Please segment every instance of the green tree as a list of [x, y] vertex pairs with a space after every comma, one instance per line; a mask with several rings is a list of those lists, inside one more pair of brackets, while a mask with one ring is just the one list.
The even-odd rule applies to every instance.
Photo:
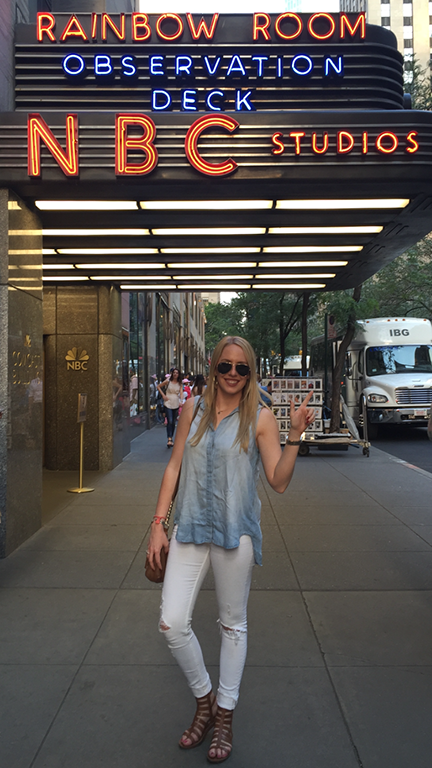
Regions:
[[364, 296], [374, 302], [375, 308], [372, 316], [394, 316], [403, 315], [432, 317], [432, 239], [427, 236], [371, 278], [364, 283]]
[[411, 94], [412, 108], [414, 109], [430, 111], [432, 108], [432, 97], [430, 73], [427, 69], [423, 69], [414, 55], [411, 58], [405, 61], [404, 82], [404, 91]]
[[230, 335], [244, 335], [243, 330], [244, 316], [231, 303], [227, 304], [220, 303], [216, 304], [208, 303], [205, 309], [206, 322], [205, 333], [205, 342], [207, 351], [211, 354], [215, 346], [223, 336]]

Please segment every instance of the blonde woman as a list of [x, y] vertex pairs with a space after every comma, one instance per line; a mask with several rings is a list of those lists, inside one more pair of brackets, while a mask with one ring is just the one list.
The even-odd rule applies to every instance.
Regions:
[[180, 372], [177, 368], [172, 368], [170, 377], [156, 387], [163, 398], [167, 421], [167, 447], [170, 448], [174, 446], [173, 438], [181, 400], [183, 389]]
[[[246, 657], [247, 637], [247, 605], [253, 565], [261, 563], [260, 501], [257, 494], [258, 464], [260, 457], [267, 480], [274, 490], [282, 494], [291, 480], [302, 433], [313, 420], [315, 412], [307, 407], [312, 391], [297, 410], [291, 404], [291, 426], [287, 446], [281, 451], [277, 423], [270, 409], [262, 404], [256, 379], [255, 355], [249, 343], [241, 337], [226, 337], [217, 344], [212, 358], [207, 388], [202, 398], [192, 398], [186, 402], [180, 418], [174, 450], [164, 474], [151, 530], [148, 552], [151, 563], [160, 564], [160, 551], [169, 547], [163, 523], [181, 471], [173, 533], [163, 589], [159, 629], [164, 635], [171, 651], [184, 673], [197, 703], [195, 718], [178, 743], [183, 750], [197, 747], [212, 728], [213, 734], [207, 758], [210, 763], [221, 763], [229, 757], [232, 747], [232, 715], [237, 702]], [[212, 686], [197, 638], [190, 627], [196, 598], [211, 563], [214, 575], [221, 635], [220, 675], [217, 696], [212, 691]]]

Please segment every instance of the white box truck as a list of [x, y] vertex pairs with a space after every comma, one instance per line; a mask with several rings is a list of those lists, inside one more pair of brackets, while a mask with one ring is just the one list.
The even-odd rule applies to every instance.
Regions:
[[376, 318], [362, 321], [347, 354], [345, 378], [345, 398], [350, 413], [358, 424], [362, 419], [361, 400], [363, 394], [366, 399], [369, 437], [375, 437], [380, 424], [402, 424], [427, 425], [432, 399], [432, 326], [428, 319], [408, 318]]
[[[427, 426], [432, 402], [432, 325], [428, 319], [407, 317], [403, 318], [376, 318], [359, 321], [359, 327], [347, 352], [343, 393], [350, 414], [358, 425], [362, 426], [362, 399], [364, 394], [366, 401], [369, 438], [375, 438], [381, 424], [409, 424]], [[323, 337], [311, 341], [311, 368], [314, 375], [323, 375], [324, 343]], [[331, 367], [340, 338], [328, 341], [327, 364]], [[328, 379], [331, 383], [331, 375], [328, 371]]]

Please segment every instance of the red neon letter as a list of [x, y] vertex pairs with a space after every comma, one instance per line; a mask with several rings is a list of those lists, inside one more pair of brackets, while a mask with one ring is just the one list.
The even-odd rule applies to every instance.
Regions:
[[[156, 26], [156, 31], [159, 37], [160, 37], [164, 40], [171, 41], [175, 40], [181, 37], [184, 30], [184, 26], [183, 21], [178, 14], [169, 13], [165, 13], [157, 19]], [[177, 22], [178, 28], [176, 32], [171, 35], [166, 35], [168, 34], [162, 32], [161, 26], [163, 22], [168, 19], [172, 19]]]
[[[398, 138], [394, 133], [390, 132], [383, 132], [377, 137], [376, 142], [376, 147], [380, 152], [388, 154], [393, 152], [397, 149], [398, 145]], [[390, 138], [391, 146], [386, 148], [382, 142], [386, 137]]]
[[[156, 135], [156, 128], [154, 123], [148, 116], [141, 114], [116, 114], [116, 169], [115, 171], [116, 175], [144, 175], [149, 173], [156, 167], [158, 160], [158, 153], [156, 148], [153, 143]], [[146, 157], [142, 163], [134, 164], [127, 162], [127, 150], [138, 150], [144, 151]], [[139, 137], [127, 137], [127, 130], [129, 125], [137, 125], [143, 128], [143, 134]]]
[[91, 35], [92, 39], [96, 39], [97, 35], [97, 20], [98, 16], [97, 13], [92, 13], [91, 30]]
[[[151, 29], [148, 23], [148, 15], [144, 13], [132, 13], [132, 40], [137, 41], [144, 41], [150, 39], [151, 35]], [[143, 28], [143, 34], [138, 33], [140, 28]]]
[[272, 154], [275, 155], [283, 154], [285, 151], [285, 147], [284, 143], [279, 140], [283, 137], [283, 133], [277, 132], [273, 134], [272, 138], [272, 142], [274, 146], [272, 149]]
[[87, 36], [82, 26], [76, 16], [72, 15], [65, 27], [63, 32], [60, 38], [60, 42], [64, 42], [68, 37], [81, 37], [83, 40], [88, 41]]
[[[271, 24], [271, 20], [270, 16], [266, 13], [254, 13], [253, 18], [253, 39], [254, 41], [258, 40], [259, 34], [261, 32], [265, 40], [270, 40], [271, 38], [268, 28]], [[263, 23], [260, 19], [264, 19]]]
[[419, 148], [419, 143], [413, 138], [418, 136], [418, 132], [416, 131], [412, 131], [406, 137], [407, 141], [411, 143], [412, 145], [411, 147], [407, 146], [406, 150], [408, 153], [412, 153], [416, 152]]
[[185, 149], [188, 160], [192, 166], [202, 173], [211, 176], [219, 176], [231, 173], [238, 167], [236, 162], [230, 158], [226, 161], [221, 163], [209, 163], [202, 158], [197, 147], [199, 137], [204, 130], [211, 127], [222, 127], [231, 133], [239, 127], [239, 123], [233, 118], [227, 115], [208, 115], [197, 119], [190, 127], [185, 138]]
[[340, 19], [340, 35], [341, 39], [345, 39], [345, 31], [347, 31], [349, 35], [354, 36], [358, 28], [360, 27], [360, 35], [361, 39], [365, 39], [366, 35], [366, 18], [365, 13], [359, 14], [354, 26], [351, 26], [349, 20], [345, 14], [341, 14]]
[[195, 27], [193, 18], [192, 14], [188, 13], [186, 15], [193, 40], [198, 40], [201, 36], [203, 32], [205, 36], [209, 40], [213, 38], [217, 23], [218, 22], [219, 14], [215, 14], [213, 15], [211, 24], [209, 29], [207, 26], [205, 19], [202, 16], [197, 29]]
[[319, 154], [323, 154], [327, 152], [329, 144], [329, 140], [328, 133], [323, 133], [323, 146], [320, 148], [318, 148], [317, 143], [317, 134], [313, 132], [312, 137], [312, 149], [314, 153]]
[[117, 37], [117, 38], [121, 40], [125, 40], [125, 14], [123, 13], [120, 14], [120, 30], [112, 20], [109, 14], [105, 13], [102, 13], [101, 20], [101, 34], [102, 40], [107, 41], [107, 24]]
[[[352, 149], [354, 145], [354, 138], [352, 134], [346, 131], [340, 131], [337, 135], [337, 150], [338, 154], [342, 154], [349, 153]], [[344, 145], [344, 138], [348, 141], [347, 145]]]
[[368, 152], [368, 134], [367, 132], [363, 132], [362, 137], [362, 152], [363, 154], [367, 154]]
[[301, 153], [301, 138], [305, 136], [305, 132], [291, 132], [289, 135], [290, 137], [295, 139], [295, 151], [296, 155], [302, 154]]
[[28, 172], [29, 176], [40, 176], [41, 170], [41, 155], [40, 140], [42, 140], [66, 176], [78, 176], [78, 122], [76, 114], [68, 114], [66, 118], [66, 153], [62, 148], [48, 127], [46, 123], [39, 114], [28, 114]]
[[[276, 34], [280, 37], [285, 40], [292, 40], [296, 38], [301, 34], [303, 27], [303, 22], [300, 16], [294, 13], [288, 12], [279, 15], [276, 20], [275, 24], [275, 28]], [[297, 23], [297, 30], [293, 33], [289, 35], [286, 34], [281, 31], [280, 26], [283, 21], [290, 18], [294, 19]]]
[[[37, 41], [42, 42], [44, 33], [45, 33], [50, 41], [55, 42], [56, 40], [54, 35], [52, 31], [55, 27], [55, 18], [53, 14], [49, 13], [37, 13], [36, 21], [37, 27]], [[44, 22], [48, 22], [45, 25]]]
[[[336, 28], [336, 24], [333, 18], [330, 14], [326, 13], [317, 13], [310, 17], [308, 24], [308, 30], [312, 37], [319, 40], [324, 40], [330, 38], [334, 33]], [[313, 30], [313, 25], [314, 21], [321, 17], [322, 17], [328, 20], [330, 24], [330, 28], [328, 32], [324, 35], [320, 35]]]

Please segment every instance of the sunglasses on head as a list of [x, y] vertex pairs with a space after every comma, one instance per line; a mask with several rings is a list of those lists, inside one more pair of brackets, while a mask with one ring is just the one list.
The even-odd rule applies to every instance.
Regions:
[[226, 361], [218, 363], [217, 368], [218, 372], [224, 375], [230, 372], [233, 366], [234, 365], [236, 371], [239, 376], [244, 377], [250, 374], [250, 369], [248, 365], [239, 363], [235, 365], [233, 363]]

